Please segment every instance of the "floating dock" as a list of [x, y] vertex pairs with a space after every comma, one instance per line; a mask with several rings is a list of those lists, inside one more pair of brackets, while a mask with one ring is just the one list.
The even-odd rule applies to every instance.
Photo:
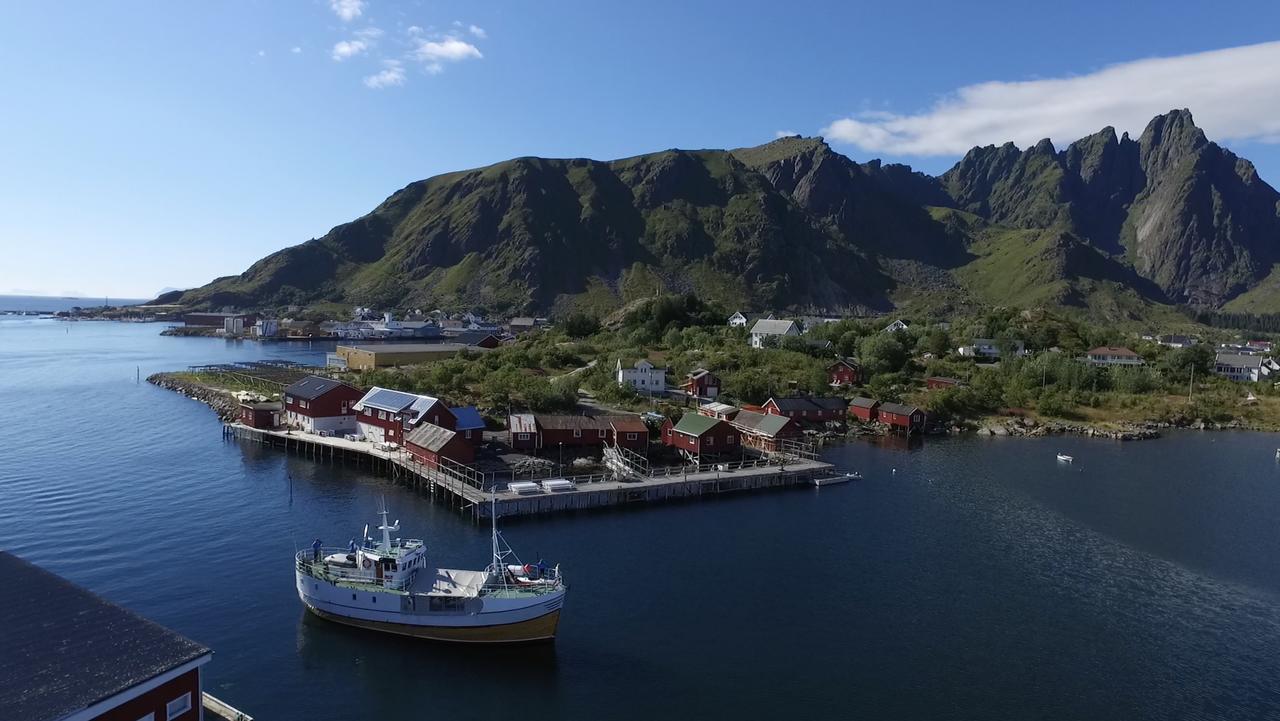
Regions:
[[629, 474], [617, 473], [565, 478], [573, 487], [529, 493], [526, 487], [509, 488], [509, 484], [550, 480], [514, 474], [480, 474], [464, 466], [436, 468], [419, 463], [404, 451], [376, 450], [368, 443], [289, 431], [256, 429], [238, 423], [224, 424], [223, 438], [254, 441], [318, 460], [367, 466], [371, 470], [418, 489], [479, 520], [488, 518], [493, 508], [500, 517], [524, 516], [712, 496], [724, 493], [810, 485], [832, 474], [833, 465], [813, 458], [776, 456], [742, 461], [636, 470]]

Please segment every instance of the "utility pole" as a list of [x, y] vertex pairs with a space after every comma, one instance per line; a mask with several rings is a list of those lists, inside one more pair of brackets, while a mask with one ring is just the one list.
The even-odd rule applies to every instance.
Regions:
[[1196, 366], [1192, 365], [1189, 385], [1188, 400], [1188, 404], [1192, 403], [1192, 399], [1194, 387], [1194, 372]]

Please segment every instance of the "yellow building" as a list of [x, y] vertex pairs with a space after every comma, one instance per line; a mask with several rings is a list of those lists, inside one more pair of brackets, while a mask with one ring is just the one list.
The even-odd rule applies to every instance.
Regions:
[[472, 346], [456, 343], [382, 343], [361, 345], [338, 345], [334, 353], [346, 361], [346, 367], [353, 370], [368, 370], [379, 368], [417, 364], [454, 357], [464, 350], [479, 353], [488, 352], [487, 348]]

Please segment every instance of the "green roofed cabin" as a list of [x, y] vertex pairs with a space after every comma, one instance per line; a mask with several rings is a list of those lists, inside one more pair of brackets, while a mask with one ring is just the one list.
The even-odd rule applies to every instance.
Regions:
[[694, 413], [686, 413], [677, 424], [667, 420], [662, 427], [662, 443], [693, 456], [712, 455], [741, 451], [741, 436], [738, 430], [724, 420]]

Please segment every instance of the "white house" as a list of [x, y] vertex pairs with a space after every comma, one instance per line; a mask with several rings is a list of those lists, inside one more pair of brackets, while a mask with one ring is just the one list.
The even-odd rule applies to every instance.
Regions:
[[1145, 365], [1145, 361], [1135, 352], [1125, 347], [1098, 347], [1088, 351], [1086, 357], [1087, 362], [1101, 366], [1138, 366]]
[[1156, 337], [1156, 341], [1159, 345], [1177, 349], [1185, 348], [1194, 346], [1198, 342], [1196, 338], [1184, 335], [1174, 335], [1161, 335]]
[[1280, 364], [1270, 358], [1258, 355], [1227, 353], [1218, 352], [1215, 358], [1214, 373], [1237, 382], [1255, 382], [1268, 378], [1280, 368]]
[[[971, 344], [958, 347], [957, 352], [961, 357], [984, 358], [991, 359], [998, 358], [1002, 355], [996, 340], [979, 338], [973, 340]], [[1021, 356], [1026, 354], [1024, 341], [1016, 340], [1012, 342], [1014, 356]]]
[[909, 328], [909, 323], [901, 319], [896, 319], [884, 328], [882, 332], [889, 333], [905, 331]]
[[653, 394], [666, 393], [666, 369], [656, 367], [645, 358], [635, 363], [632, 368], [624, 368], [620, 359], [616, 365], [616, 382], [621, 385], [628, 385], [642, 393]]
[[750, 343], [752, 348], [761, 348], [766, 346], [771, 339], [779, 341], [784, 337], [802, 335], [798, 325], [791, 320], [760, 319], [754, 324], [751, 330], [751, 338]]
[[736, 312], [728, 318], [727, 324], [731, 327], [746, 327], [748, 320], [746, 316], [741, 312]]

